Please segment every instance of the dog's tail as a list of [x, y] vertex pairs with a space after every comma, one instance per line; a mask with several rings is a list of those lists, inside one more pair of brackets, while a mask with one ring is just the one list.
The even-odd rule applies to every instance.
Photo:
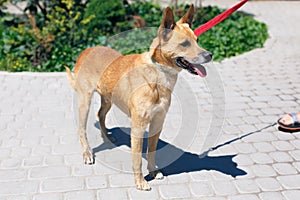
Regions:
[[64, 66], [67, 72], [67, 74], [70, 84], [72, 87], [73, 88], [75, 89], [75, 80], [73, 76], [69, 67], [65, 66]]

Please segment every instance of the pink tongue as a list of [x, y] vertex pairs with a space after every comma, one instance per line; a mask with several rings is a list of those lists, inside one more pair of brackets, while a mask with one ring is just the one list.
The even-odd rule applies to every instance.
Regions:
[[204, 73], [203, 75], [202, 73], [198, 68], [194, 67], [194, 69], [199, 76], [201, 77], [205, 77]]

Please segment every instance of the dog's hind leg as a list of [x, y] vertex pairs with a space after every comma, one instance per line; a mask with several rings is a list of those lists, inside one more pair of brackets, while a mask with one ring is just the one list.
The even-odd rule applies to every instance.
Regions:
[[82, 147], [83, 155], [83, 159], [85, 164], [93, 164], [94, 162], [93, 154], [91, 149], [89, 145], [87, 140], [86, 129], [87, 122], [90, 105], [93, 92], [91, 91], [89, 92], [85, 91], [82, 91], [78, 92], [78, 97], [79, 103], [78, 101], [79, 108], [78, 133]]
[[107, 97], [106, 97], [103, 95], [101, 95], [101, 106], [98, 112], [98, 117], [100, 125], [102, 136], [106, 137], [103, 139], [108, 139], [112, 142], [116, 141], [115, 140], [114, 138], [109, 136], [108, 133], [105, 123], [106, 117], [106, 115], [110, 109], [112, 104], [111, 102], [111, 98]]

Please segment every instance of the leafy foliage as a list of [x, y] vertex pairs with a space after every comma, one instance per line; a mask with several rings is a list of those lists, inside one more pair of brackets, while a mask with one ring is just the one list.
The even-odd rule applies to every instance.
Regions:
[[[77, 0], [27, 0], [27, 6], [22, 10], [22, 15], [10, 14], [4, 12], [5, 2], [9, 2], [16, 6], [21, 0], [0, 0], [0, 70], [13, 71], [64, 71], [63, 65], [73, 66], [80, 52], [84, 49], [90, 46], [101, 45], [107, 45], [118, 50], [124, 54], [133, 53], [140, 53], [147, 50], [156, 34], [157, 29], [153, 28], [147, 29], [134, 29], [139, 26], [152, 27], [157, 27], [161, 24], [162, 8], [157, 4], [149, 2], [135, 1], [130, 4], [123, 0], [89, 0], [85, 1]], [[255, 21], [251, 15], [244, 13], [236, 12], [223, 22], [201, 35], [199, 39], [199, 44], [208, 50], [212, 51], [215, 60], [221, 60], [227, 57], [234, 56], [257, 47], [262, 47], [264, 42], [267, 38], [267, 28], [265, 24]], [[223, 11], [216, 7], [205, 7], [196, 9], [194, 24], [194, 29], [209, 20]], [[177, 19], [185, 13], [189, 6], [187, 5], [181, 5], [175, 10]], [[137, 25], [137, 20], [141, 20], [139, 25]], [[125, 30], [133, 30], [128, 32]]]

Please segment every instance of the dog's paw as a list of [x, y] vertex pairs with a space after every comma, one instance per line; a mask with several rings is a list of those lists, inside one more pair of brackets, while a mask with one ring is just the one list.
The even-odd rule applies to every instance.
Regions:
[[136, 187], [138, 190], [149, 191], [151, 190], [151, 188], [149, 184], [146, 180], [143, 180], [141, 181], [137, 183], [136, 182]]
[[162, 173], [158, 170], [154, 170], [156, 171], [149, 172], [149, 176], [152, 178], [159, 180], [162, 180], [164, 177]]
[[94, 160], [93, 153], [89, 150], [88, 150], [83, 153], [83, 157], [84, 163], [90, 165], [94, 164]]

